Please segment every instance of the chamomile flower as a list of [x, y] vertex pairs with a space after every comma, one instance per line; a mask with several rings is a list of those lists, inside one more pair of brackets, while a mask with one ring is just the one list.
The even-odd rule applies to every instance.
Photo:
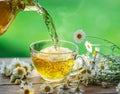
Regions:
[[15, 84], [19, 85], [21, 83], [21, 79], [16, 79], [15, 82]]
[[12, 82], [10, 83], [15, 82], [16, 78], [14, 75], [11, 75], [10, 78], [10, 82]]
[[97, 76], [97, 70], [93, 69], [91, 71], [91, 77], [94, 78]]
[[43, 84], [40, 86], [40, 93], [44, 94], [48, 94], [53, 93], [54, 90], [53, 89], [52, 85], [51, 85], [47, 83]]
[[74, 94], [69, 90], [68, 90], [58, 89], [57, 94]]
[[14, 58], [11, 63], [11, 65], [10, 65], [12, 69], [19, 67], [23, 66], [22, 65], [22, 60], [21, 62], [18, 58]]
[[0, 73], [6, 75], [6, 76], [10, 76], [12, 71], [11, 71], [7, 65], [6, 65], [4, 61], [3, 61], [1, 66], [0, 64]]
[[86, 65], [88, 66], [92, 60], [92, 59], [87, 53], [86, 55], [82, 55], [82, 59], [84, 63], [81, 64]]
[[88, 67], [84, 67], [86, 68], [83, 68], [80, 72], [82, 76], [86, 76], [84, 75], [89, 76], [91, 75], [91, 71]]
[[17, 58], [12, 59], [12, 62], [9, 62], [11, 63], [6, 65], [4, 62], [4, 60], [0, 66], [0, 73], [6, 75], [4, 76], [8, 76], [10, 78], [10, 82], [13, 82], [17, 84], [20, 84], [22, 79], [27, 77], [30, 72], [32, 71], [33, 67], [33, 66], [25, 62], [21, 61]]
[[28, 86], [32, 87], [32, 83], [29, 83], [31, 82], [21, 80], [21, 82], [20, 87], [23, 88], [26, 86]]
[[81, 86], [77, 86], [74, 91], [76, 92], [73, 94], [84, 94], [84, 91], [79, 87]]
[[69, 84], [65, 83], [61, 85], [58, 89], [58, 90], [57, 94], [74, 94], [72, 92], [72, 88], [67, 85]]
[[86, 35], [84, 31], [80, 29], [81, 30], [77, 30], [74, 34], [74, 39], [76, 43], [80, 43], [84, 40]]
[[108, 70], [108, 65], [104, 62], [100, 62], [102, 63], [98, 64], [99, 69], [102, 71], [106, 70], [107, 68]]
[[24, 89], [24, 94], [34, 94], [34, 92], [31, 86], [27, 85], [25, 85], [23, 89]]
[[75, 65], [73, 67], [74, 70], [77, 70], [82, 67], [82, 64], [83, 62], [81, 58], [77, 58], [75, 61]]
[[88, 51], [88, 52], [92, 53], [92, 44], [90, 42], [86, 41], [85, 44], [85, 46]]
[[24, 77], [22, 76], [26, 75], [26, 70], [22, 67], [18, 67], [13, 70], [13, 75], [17, 77]]
[[100, 48], [96, 47], [95, 48], [95, 49], [93, 53], [95, 55], [97, 55], [100, 50]]
[[103, 70], [105, 70], [105, 64], [103, 63], [100, 64], [100, 69]]
[[5, 74], [6, 76], [10, 76], [12, 73], [12, 71], [10, 67], [8, 66], [6, 66]]
[[83, 84], [87, 86], [89, 81], [88, 76], [83, 76], [82, 79], [81, 79]]
[[116, 88], [116, 90], [117, 94], [120, 94], [120, 82]]
[[31, 69], [31, 68], [30, 64], [26, 63], [23, 62], [22, 68], [23, 67], [26, 71], [26, 72], [30, 73]]
[[2, 61], [2, 64], [0, 66], [0, 72], [1, 74], [5, 74], [6, 69], [6, 65], [4, 61]]
[[108, 87], [108, 83], [106, 82], [101, 82], [101, 84], [103, 88], [107, 88]]

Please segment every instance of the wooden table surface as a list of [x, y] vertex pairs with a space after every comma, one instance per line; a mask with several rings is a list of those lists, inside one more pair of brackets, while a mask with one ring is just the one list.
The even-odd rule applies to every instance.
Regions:
[[[1, 85], [2, 84], [10, 83], [9, 80], [10, 79], [5, 77], [1, 75], [0, 74], [0, 94], [23, 94], [23, 90], [21, 89], [19, 85]], [[84, 87], [86, 86], [81, 86], [81, 90], [82, 89], [84, 90], [84, 94], [116, 94], [114, 93], [115, 91], [115, 86], [112, 86], [107, 88], [103, 88], [99, 86], [90, 86]], [[31, 75], [32, 76], [28, 77], [28, 79], [30, 82], [34, 82], [36, 83], [41, 82], [45, 83], [44, 82], [41, 78], [37, 73], [35, 70], [34, 70]], [[35, 94], [40, 94], [39, 90], [40, 84], [35, 84], [34, 83], [33, 88], [35, 92]], [[1, 64], [3, 60], [8, 64], [9, 64], [12, 59], [13, 58], [0, 58], [0, 64]], [[19, 59], [27, 62], [30, 63], [32, 62], [30, 58], [21, 58]], [[56, 94], [57, 90], [53, 93]], [[105, 93], [102, 93], [103, 92]]]

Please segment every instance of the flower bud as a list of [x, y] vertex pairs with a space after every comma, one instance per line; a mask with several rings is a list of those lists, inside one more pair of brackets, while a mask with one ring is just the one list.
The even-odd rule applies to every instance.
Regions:
[[12, 82], [10, 83], [15, 82], [16, 79], [14, 75], [11, 75], [10, 78], [10, 82]]
[[19, 85], [21, 82], [21, 80], [20, 79], [16, 79], [15, 81], [16, 82], [14, 83]]

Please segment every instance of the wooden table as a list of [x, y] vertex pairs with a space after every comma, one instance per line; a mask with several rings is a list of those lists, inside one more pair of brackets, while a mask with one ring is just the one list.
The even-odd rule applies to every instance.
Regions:
[[[108, 88], [103, 88], [99, 86], [90, 86], [84, 87], [86, 86], [81, 86], [81, 89], [83, 89], [85, 93], [86, 94], [117, 94], [113, 92], [115, 92], [115, 86], [112, 86]], [[0, 90], [0, 94], [23, 94], [23, 90], [21, 89], [19, 85], [0, 85]], [[31, 75], [32, 76], [28, 77], [28, 80], [32, 82], [38, 83], [39, 82], [43, 82], [44, 84], [44, 82], [40, 76], [39, 76], [35, 70], [34, 70]], [[5, 76], [0, 75], [0, 84], [3, 83], [3, 84], [7, 83], [11, 83], [9, 81], [9, 78], [3, 77]], [[33, 88], [35, 92], [35, 94], [40, 94], [39, 91], [40, 84], [35, 84], [34, 83]], [[13, 58], [0, 58], [0, 65], [2, 62], [3, 59], [8, 65], [12, 59]], [[32, 62], [30, 58], [21, 58], [19, 59], [27, 62], [30, 63]], [[57, 90], [53, 93], [56, 94]], [[103, 92], [105, 93], [102, 93]]]

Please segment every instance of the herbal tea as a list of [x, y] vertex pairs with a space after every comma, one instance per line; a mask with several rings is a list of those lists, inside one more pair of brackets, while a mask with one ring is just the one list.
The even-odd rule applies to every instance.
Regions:
[[53, 45], [52, 47], [48, 47], [40, 51], [40, 53], [38, 53], [32, 56], [32, 59], [34, 63], [33, 63], [36, 69], [41, 76], [42, 77], [47, 80], [51, 81], [55, 81], [63, 79], [66, 75], [68, 75], [72, 68], [73, 68], [74, 62], [76, 60], [74, 60], [72, 51], [67, 48], [60, 47], [59, 50], [56, 50]]
[[0, 0], [0, 35], [4, 33], [7, 29], [15, 17], [17, 12], [16, 7], [17, 6], [13, 6], [12, 2], [11, 2], [7, 0], [1, 0], [3, 1]]

